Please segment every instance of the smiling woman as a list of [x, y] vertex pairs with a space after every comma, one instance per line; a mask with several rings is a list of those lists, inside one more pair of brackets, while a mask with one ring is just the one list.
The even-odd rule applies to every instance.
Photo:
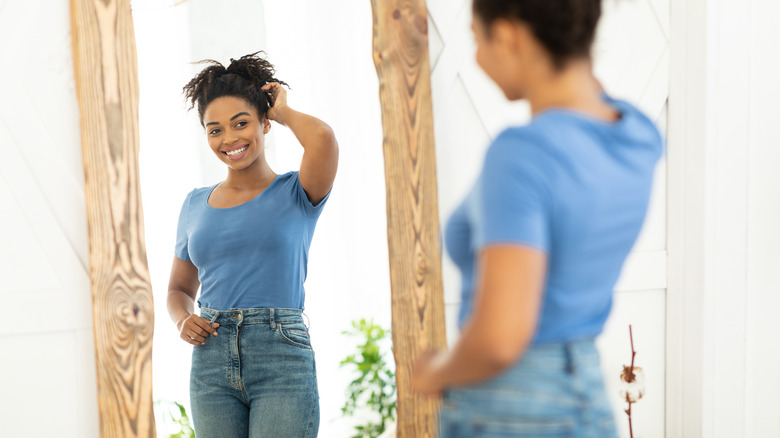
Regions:
[[[168, 291], [168, 310], [179, 331], [181, 339], [194, 346], [190, 390], [195, 429], [200, 437], [254, 436], [261, 431], [276, 436], [316, 436], [319, 424], [319, 402], [313, 352], [302, 314], [309, 247], [318, 218], [327, 199], [336, 174], [338, 149], [331, 127], [318, 119], [289, 108], [283, 82], [274, 78], [273, 66], [255, 53], [231, 61], [227, 68], [213, 61], [184, 87], [185, 96], [197, 110], [213, 154], [227, 166], [228, 176], [223, 182], [188, 193], [180, 214], [175, 253]], [[264, 141], [273, 121], [290, 129], [304, 149], [300, 170], [277, 175], [265, 159]], [[270, 397], [283, 403], [263, 403]], [[200, 316], [193, 309], [197, 296]]]

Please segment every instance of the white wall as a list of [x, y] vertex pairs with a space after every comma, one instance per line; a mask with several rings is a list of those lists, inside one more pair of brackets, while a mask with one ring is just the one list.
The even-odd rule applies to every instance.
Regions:
[[3, 437], [18, 438], [58, 436], [78, 438], [98, 436], [97, 394], [88, 259], [86, 215], [78, 113], [71, 50], [69, 2], [24, 1], [0, 1], [0, 58], [4, 64], [0, 72], [0, 153], [0, 309], [4, 317], [0, 329], [0, 430]]
[[[780, 376], [774, 367], [780, 360], [780, 278], [777, 271], [780, 266], [780, 173], [777, 168], [780, 161], [780, 131], [777, 126], [780, 115], [780, 61], [776, 55], [780, 34], [776, 19], [780, 14], [780, 3], [768, 0], [751, 0], [746, 7], [749, 12], [740, 23], [739, 32], [747, 33], [748, 64], [737, 71], [747, 95], [747, 104], [721, 116], [727, 125], [729, 116], [739, 117], [744, 124], [736, 126], [745, 142], [737, 141], [727, 146], [748, 157], [741, 178], [747, 178], [746, 186], [737, 186], [739, 191], [733, 195], [735, 209], [747, 206], [746, 220], [738, 224], [745, 233], [745, 277], [738, 271], [733, 274], [746, 285], [747, 295], [740, 295], [737, 288], [723, 290], [726, 296], [744, 300], [746, 312], [736, 315], [736, 326], [744, 324], [745, 332], [744, 336], [738, 331], [729, 338], [722, 337], [722, 331], [715, 339], [725, 339], [737, 349], [745, 339], [744, 388], [736, 385], [736, 393], [745, 392], [744, 418], [737, 417], [744, 429], [744, 436], [780, 436], [780, 399], [776, 396], [780, 391]], [[725, 36], [721, 38], [728, 46], [718, 63], [726, 68], [732, 55], [744, 56], [744, 51]], [[719, 307], [715, 320], [716, 326], [722, 327], [719, 322], [728, 320], [730, 305], [727, 299]], [[721, 19], [724, 27], [731, 23], [734, 5], [723, 1]], [[713, 415], [713, 419], [724, 418], [730, 406], [724, 404], [717, 407]], [[724, 91], [729, 90], [733, 81], [727, 74], [718, 83]], [[742, 375], [726, 368], [719, 370], [724, 374], [730, 374], [733, 381], [742, 382]], [[721, 376], [715, 376], [711, 381], [716, 389]], [[722, 347], [719, 360], [727, 355]], [[728, 156], [721, 162], [727, 164]], [[720, 432], [716, 436], [727, 436]]]
[[780, 33], [774, 20], [780, 13], [780, 4], [766, 0], [748, 0], [743, 2], [680, 0], [673, 3], [672, 92], [670, 96], [670, 177], [677, 189], [670, 193], [670, 284], [668, 324], [669, 397], [667, 401], [667, 435], [691, 437], [780, 436], [780, 398], [780, 377], [773, 367], [780, 359], [780, 318], [780, 278], [778, 274], [780, 237], [780, 175], [776, 169], [780, 158], [780, 134], [777, 130], [780, 66], [776, 54]]

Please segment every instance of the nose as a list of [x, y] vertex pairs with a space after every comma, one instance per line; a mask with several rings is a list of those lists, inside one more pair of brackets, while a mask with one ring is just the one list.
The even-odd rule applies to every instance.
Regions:
[[224, 135], [223, 136], [223, 145], [230, 145], [236, 142], [237, 140], [237, 136], [236, 136], [229, 131], [226, 131]]

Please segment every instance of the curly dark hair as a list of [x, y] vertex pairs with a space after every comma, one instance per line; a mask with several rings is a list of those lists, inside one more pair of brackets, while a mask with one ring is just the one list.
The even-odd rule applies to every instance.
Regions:
[[214, 60], [202, 60], [197, 63], [211, 64], [195, 76], [183, 89], [185, 100], [190, 103], [190, 110], [197, 105], [199, 118], [202, 126], [205, 109], [212, 101], [220, 97], [229, 96], [241, 98], [248, 102], [258, 113], [261, 118], [265, 115], [273, 104], [269, 95], [261, 89], [266, 83], [275, 82], [290, 87], [287, 83], [274, 77], [275, 73], [274, 66], [264, 58], [258, 55], [265, 52], [260, 51], [243, 56], [238, 59], [230, 59], [230, 64], [226, 67]]
[[489, 27], [497, 19], [517, 20], [529, 26], [535, 36], [550, 53], [555, 68], [562, 69], [571, 59], [590, 57], [590, 49], [594, 39], [596, 28], [601, 12], [601, 0], [473, 0], [473, 12]]

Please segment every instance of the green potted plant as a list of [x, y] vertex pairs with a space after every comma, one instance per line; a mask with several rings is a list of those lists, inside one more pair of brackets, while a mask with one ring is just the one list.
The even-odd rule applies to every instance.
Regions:
[[163, 400], [158, 400], [154, 402], [158, 431], [158, 436], [167, 436], [170, 438], [195, 438], [195, 433], [192, 427], [192, 423], [184, 406], [178, 402]]
[[346, 335], [359, 338], [360, 342], [355, 353], [351, 354], [341, 361], [341, 366], [353, 369], [355, 377], [349, 384], [346, 391], [347, 400], [342, 408], [342, 414], [351, 416], [364, 409], [375, 413], [374, 418], [354, 427], [356, 432], [352, 438], [375, 438], [382, 434], [391, 422], [395, 421], [396, 409], [396, 384], [394, 371], [385, 359], [385, 352], [382, 347], [385, 340], [389, 339], [390, 331], [375, 324], [373, 320], [368, 321], [362, 319], [358, 321], [351, 321], [352, 329], [342, 332]]

